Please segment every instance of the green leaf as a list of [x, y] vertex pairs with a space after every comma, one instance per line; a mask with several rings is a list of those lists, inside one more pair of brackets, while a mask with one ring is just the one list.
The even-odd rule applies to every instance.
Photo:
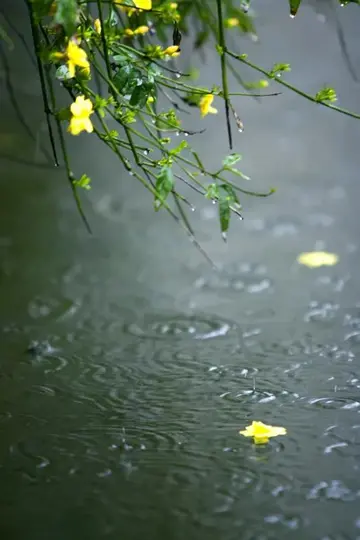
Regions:
[[291, 71], [291, 67], [290, 64], [280, 63], [276, 63], [278, 64], [275, 64], [269, 74], [271, 78], [277, 77], [275, 76], [280, 76], [282, 72], [287, 72]]
[[157, 177], [156, 186], [155, 186], [157, 194], [154, 201], [155, 209], [156, 211], [160, 209], [166, 199], [173, 188], [174, 182], [172, 171], [169, 166], [164, 166]]
[[80, 187], [84, 189], [89, 190], [91, 189], [91, 184], [90, 186], [91, 181], [90, 177], [89, 177], [85, 174], [83, 174], [80, 179], [76, 180], [73, 181], [73, 184], [78, 187]]
[[329, 101], [330, 102], [335, 102], [337, 99], [336, 93], [334, 89], [330, 87], [325, 87], [318, 92], [315, 97], [316, 101], [323, 102]]
[[290, 15], [294, 17], [296, 15], [302, 0], [289, 0], [290, 11]]
[[205, 197], [208, 199], [217, 200], [219, 197], [219, 189], [217, 184], [213, 183], [207, 186], [207, 191], [206, 189]]
[[145, 106], [148, 98], [150, 95], [153, 88], [153, 85], [149, 83], [143, 83], [143, 84], [136, 86], [132, 92], [130, 100], [130, 104], [131, 106], [141, 108]]
[[180, 154], [182, 150], [188, 147], [188, 145], [187, 141], [183, 140], [184, 141], [181, 141], [179, 145], [176, 147], [170, 150], [169, 154], [174, 155]]
[[32, 0], [31, 2], [33, 11], [37, 20], [38, 20], [45, 16], [49, 14], [51, 6], [53, 2], [53, 0]]
[[72, 36], [75, 32], [77, 23], [77, 0], [57, 0], [57, 7], [55, 15], [55, 22], [63, 26], [65, 32], [68, 36]]
[[122, 93], [129, 79], [131, 73], [133, 69], [131, 65], [132, 64], [125, 64], [120, 68], [114, 76], [113, 78], [113, 82], [117, 89]]
[[242, 157], [240, 154], [236, 153], [231, 153], [233, 154], [230, 154], [223, 160], [222, 165], [225, 167], [231, 167], [235, 165], [236, 163], [242, 159]]

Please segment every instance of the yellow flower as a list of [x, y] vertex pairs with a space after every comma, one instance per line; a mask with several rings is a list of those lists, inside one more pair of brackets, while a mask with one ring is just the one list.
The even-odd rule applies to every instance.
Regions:
[[63, 54], [58, 52], [54, 54], [54, 58], [67, 58], [67, 62], [69, 74], [69, 78], [73, 78], [75, 75], [75, 67], [77, 66], [82, 68], [88, 72], [90, 71], [90, 65], [85, 51], [79, 47], [75, 41], [70, 40], [66, 50]]
[[70, 106], [70, 110], [72, 114], [68, 130], [72, 135], [77, 135], [83, 131], [87, 131], [90, 134], [93, 130], [93, 126], [91, 121], [89, 117], [93, 112], [93, 105], [90, 99], [85, 99], [84, 95], [79, 95], [76, 99]]
[[227, 28], [235, 27], [239, 25], [239, 20], [237, 18], [233, 17], [234, 18], [229, 18], [225, 20], [225, 24]]
[[140, 26], [134, 30], [130, 29], [125, 29], [124, 33], [125, 33], [126, 36], [131, 37], [135, 35], [142, 35], [146, 34], [149, 30], [149, 27], [145, 25], [141, 26]]
[[137, 8], [147, 10], [151, 10], [152, 8], [152, 0], [133, 0], [133, 2], [136, 7]]
[[255, 444], [264, 444], [268, 443], [270, 437], [275, 437], [281, 435], [285, 435], [288, 431], [282, 427], [278, 427], [264, 424], [260, 421], [253, 421], [251, 425], [247, 426], [245, 430], [238, 432], [242, 435], [246, 437], [253, 437]]
[[[152, 0], [133, 0], [133, 3], [136, 8], [146, 10], [151, 10], [152, 8]], [[135, 9], [131, 7], [123, 6], [125, 5], [119, 5], [120, 9], [126, 12], [127, 12], [128, 16], [130, 16], [134, 13]], [[125, 0], [114, 0], [115, 4], [123, 4]]]
[[179, 4], [172, 2], [174, 3], [171, 3], [169, 7], [172, 9], [177, 9], [178, 5]]
[[94, 27], [95, 31], [99, 34], [101, 34], [101, 23], [99, 18], [98, 18], [96, 19], [95, 19], [94, 23]]
[[180, 49], [178, 45], [168, 46], [163, 52], [163, 55], [172, 57], [176, 57], [180, 55]]
[[211, 105], [213, 101], [214, 97], [212, 94], [206, 94], [201, 98], [199, 103], [200, 113], [202, 117], [203, 117], [210, 113], [211, 114], [215, 114], [218, 112], [216, 108], [212, 107]]
[[338, 255], [322, 251], [316, 251], [312, 252], [308, 252], [302, 253], [297, 257], [297, 262], [306, 266], [310, 268], [317, 268], [323, 266], [332, 266], [336, 264], [339, 259]]

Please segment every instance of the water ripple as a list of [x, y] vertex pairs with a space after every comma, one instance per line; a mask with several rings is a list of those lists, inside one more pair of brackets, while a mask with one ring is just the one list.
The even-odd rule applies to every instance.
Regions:
[[156, 339], [188, 339], [203, 340], [212, 339], [225, 336], [231, 331], [237, 328], [235, 323], [218, 318], [203, 316], [178, 316], [169, 317], [161, 316], [146, 316], [141, 323], [131, 323], [125, 325], [125, 332], [138, 337]]

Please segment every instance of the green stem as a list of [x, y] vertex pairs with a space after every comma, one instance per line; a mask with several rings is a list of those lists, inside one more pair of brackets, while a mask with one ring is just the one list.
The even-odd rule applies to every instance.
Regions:
[[245, 58], [232, 52], [228, 50], [225, 52], [231, 57], [250, 67], [260, 73], [261, 73], [270, 79], [275, 81], [279, 84], [287, 88], [295, 93], [312, 102], [323, 106], [336, 111], [347, 116], [354, 117], [352, 118], [360, 119], [360, 114], [352, 112], [348, 110], [331, 104], [326, 102], [317, 100], [315, 97], [301, 90], [289, 83], [285, 81], [278, 77], [274, 77], [270, 72], [254, 64]]
[[97, 0], [97, 4], [99, 17], [101, 28], [101, 39], [103, 47], [105, 60], [106, 67], [109, 79], [112, 80], [112, 75], [110, 63], [109, 58], [109, 54], [106, 39], [105, 32], [103, 15], [102, 11], [101, 0]]
[[34, 19], [34, 15], [32, 7], [29, 1], [30, 0], [26, 0], [26, 2], [29, 12], [32, 34], [33, 41], [35, 52], [37, 67], [40, 80], [44, 108], [49, 136], [53, 154], [55, 166], [56, 167], [60, 166], [59, 165], [56, 149], [55, 141], [52, 127], [51, 122], [51, 111], [49, 106], [47, 94], [46, 89], [46, 85], [44, 76], [42, 63], [40, 59], [40, 42], [38, 30]]
[[220, 54], [221, 63], [222, 83], [223, 95], [225, 103], [225, 110], [227, 127], [229, 144], [230, 150], [231, 150], [233, 146], [232, 141], [232, 136], [230, 120], [229, 93], [227, 76], [226, 49], [224, 27], [222, 11], [222, 0], [216, 0], [217, 5], [218, 23], [218, 38]]

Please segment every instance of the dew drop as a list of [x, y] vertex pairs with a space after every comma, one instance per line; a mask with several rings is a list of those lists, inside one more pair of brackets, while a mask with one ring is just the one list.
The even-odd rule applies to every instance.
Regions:
[[185, 131], [184, 134], [185, 137], [188, 137], [189, 135], [189, 133]]
[[155, 124], [156, 122], [156, 120], [152, 120], [152, 124]]
[[224, 241], [225, 242], [227, 242], [227, 234], [224, 230], [221, 234], [222, 238]]
[[216, 204], [216, 200], [212, 200], [212, 204], [215, 205]]
[[193, 213], [196, 209], [196, 207], [192, 206], [191, 205], [191, 210]]
[[143, 153], [146, 157], [149, 153], [149, 150], [145, 149], [143, 152]]
[[130, 176], [133, 176], [134, 175], [133, 171], [130, 170], [129, 173]]
[[181, 73], [177, 72], [176, 74], [175, 72], [175, 76], [178, 80], [181, 76]]
[[294, 13], [290, 13], [290, 18], [294, 19], [295, 18], [295, 14]]
[[180, 134], [180, 132], [178, 131], [174, 134], [177, 136], [181, 135]]
[[242, 128], [238, 128], [238, 132], [241, 133], [245, 130]]

